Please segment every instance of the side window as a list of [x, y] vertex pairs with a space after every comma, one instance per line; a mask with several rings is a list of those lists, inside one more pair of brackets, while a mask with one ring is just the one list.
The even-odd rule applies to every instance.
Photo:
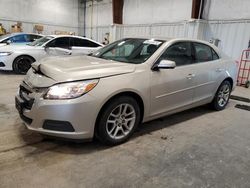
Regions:
[[73, 40], [74, 46], [79, 47], [99, 47], [100, 45], [91, 41], [90, 41], [86, 39], [84, 39], [74, 38]]
[[9, 38], [6, 39], [1, 42], [2, 43], [7, 43], [9, 41], [13, 42], [12, 41], [10, 36]]
[[28, 42], [32, 42], [42, 37], [38, 35], [36, 35], [28, 34], [27, 36], [27, 40]]
[[9, 40], [14, 43], [18, 43], [27, 42], [26, 36], [22, 34], [23, 35], [17, 35], [9, 38], [8, 40]]
[[193, 43], [194, 45], [195, 57], [195, 61], [196, 63], [203, 62], [212, 61], [213, 59], [212, 48], [204, 44], [198, 43]]
[[193, 59], [191, 47], [191, 43], [189, 42], [178, 42], [167, 48], [165, 52], [162, 55], [159, 60], [170, 60], [175, 62], [176, 64], [176, 66], [180, 66], [192, 64], [194, 60]]
[[50, 47], [55, 47], [64, 48], [68, 49], [70, 44], [69, 45], [70, 40], [69, 42], [69, 37], [59, 37], [61, 38], [57, 38], [50, 42], [47, 46]]

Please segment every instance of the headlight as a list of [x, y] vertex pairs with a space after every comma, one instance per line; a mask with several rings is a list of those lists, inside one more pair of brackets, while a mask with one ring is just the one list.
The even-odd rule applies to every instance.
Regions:
[[70, 99], [79, 97], [86, 93], [90, 91], [97, 85], [98, 81], [97, 78], [96, 80], [92, 80], [75, 82], [66, 83], [54, 85], [55, 86], [50, 87], [44, 96], [44, 99]]
[[12, 52], [0, 52], [0, 56], [8, 56], [12, 54]]

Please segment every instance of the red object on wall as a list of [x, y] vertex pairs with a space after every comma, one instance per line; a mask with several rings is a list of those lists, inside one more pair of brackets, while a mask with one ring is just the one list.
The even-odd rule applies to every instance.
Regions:
[[241, 57], [241, 59], [239, 65], [238, 76], [237, 81], [237, 85], [245, 85], [249, 82], [250, 68], [250, 49], [246, 49], [248, 50], [243, 50]]

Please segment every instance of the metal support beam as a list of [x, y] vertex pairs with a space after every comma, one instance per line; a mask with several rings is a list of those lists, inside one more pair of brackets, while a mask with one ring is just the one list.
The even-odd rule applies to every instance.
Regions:
[[123, 8], [124, 0], [114, 0], [112, 1], [113, 15], [113, 23], [116, 24], [123, 24]]
[[203, 10], [204, 6], [204, 2], [203, 1], [205, 0], [193, 0], [192, 5], [192, 13], [191, 17], [194, 19], [202, 19]]

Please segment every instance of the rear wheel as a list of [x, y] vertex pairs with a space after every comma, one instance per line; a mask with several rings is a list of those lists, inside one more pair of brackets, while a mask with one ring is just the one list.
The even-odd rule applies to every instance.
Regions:
[[34, 59], [28, 56], [20, 56], [16, 58], [13, 63], [13, 71], [18, 74], [26, 74], [26, 73], [29, 69], [31, 66], [31, 65], [34, 61]]
[[211, 104], [214, 109], [220, 111], [218, 110], [223, 110], [226, 106], [228, 103], [230, 96], [232, 87], [230, 82], [226, 80], [223, 82], [222, 83], [217, 91], [215, 96]]
[[124, 142], [132, 135], [140, 121], [140, 109], [138, 104], [135, 99], [126, 96], [122, 96], [112, 100], [111, 102], [107, 104], [104, 109], [101, 113], [99, 119], [97, 123], [96, 134], [97, 138], [102, 142], [109, 145], [115, 145], [120, 144]]
[[250, 87], [250, 81], [248, 81], [245, 83], [245, 87], [248, 88]]

